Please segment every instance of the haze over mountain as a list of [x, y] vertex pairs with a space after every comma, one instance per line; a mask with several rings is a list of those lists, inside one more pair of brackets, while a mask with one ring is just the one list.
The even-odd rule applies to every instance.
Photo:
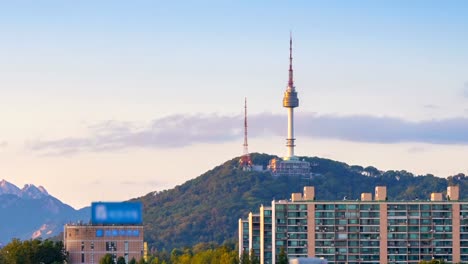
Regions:
[[27, 239], [40, 237], [45, 238], [59, 234], [63, 230], [63, 226], [66, 222], [84, 220], [89, 221], [89, 209], [85, 208], [77, 210], [50, 195], [44, 187], [31, 184], [27, 184], [21, 189], [15, 185], [3, 179], [0, 183], [0, 244], [9, 242], [13, 238]]

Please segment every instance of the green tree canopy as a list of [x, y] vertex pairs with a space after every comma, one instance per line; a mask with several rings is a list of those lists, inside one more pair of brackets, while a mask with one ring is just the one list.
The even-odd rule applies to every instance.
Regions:
[[113, 259], [111, 254], [106, 254], [105, 256], [100, 259], [99, 264], [114, 264]]
[[280, 252], [278, 256], [278, 264], [288, 264], [289, 262], [288, 257], [285, 250], [284, 245], [282, 248], [281, 246]]
[[247, 249], [244, 249], [240, 257], [240, 264], [250, 264], [250, 262], [249, 253]]
[[126, 264], [125, 258], [123, 256], [119, 256], [117, 259], [117, 264]]
[[43, 263], [50, 264], [55, 262], [62, 263], [68, 258], [62, 242], [56, 242], [49, 240], [44, 241], [40, 239], [28, 240], [22, 241], [18, 239], [13, 239], [12, 241], [0, 250], [0, 263], [5, 264], [15, 264], [19, 263], [26, 264], [30, 264]]

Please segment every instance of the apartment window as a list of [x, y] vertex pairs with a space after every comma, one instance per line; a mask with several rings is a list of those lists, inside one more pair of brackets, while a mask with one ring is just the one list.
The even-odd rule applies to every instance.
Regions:
[[431, 205], [429, 204], [421, 204], [421, 211], [427, 211], [431, 210]]
[[81, 263], [84, 263], [85, 261], [85, 254], [83, 253], [81, 253]]
[[81, 251], [84, 251], [84, 246], [85, 248], [83, 240], [81, 243]]
[[106, 251], [117, 251], [116, 242], [112, 241], [107, 241], [106, 244]]
[[344, 204], [339, 204], [335, 207], [339, 210], [346, 210], [346, 205]]

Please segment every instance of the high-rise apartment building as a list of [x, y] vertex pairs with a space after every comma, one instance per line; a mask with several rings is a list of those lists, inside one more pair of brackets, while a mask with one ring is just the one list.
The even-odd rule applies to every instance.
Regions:
[[[451, 263], [455, 263], [468, 261], [468, 201], [459, 201], [459, 186], [449, 186], [447, 190], [447, 199], [443, 199], [442, 193], [432, 193], [429, 200], [401, 201], [388, 200], [385, 186], [376, 187], [374, 200], [371, 193], [363, 193], [360, 200], [326, 201], [316, 201], [314, 187], [306, 186], [303, 193], [293, 193], [290, 200], [272, 201], [271, 207], [261, 206], [258, 214], [249, 214], [248, 225], [239, 225], [239, 231], [245, 233], [248, 226], [249, 241], [239, 240], [239, 249], [252, 249], [264, 264], [275, 263], [283, 246], [289, 258], [302, 257], [315, 257], [327, 259], [329, 264], [347, 263], [351, 264], [364, 263], [417, 263], [423, 260], [439, 259]], [[245, 223], [246, 219], [238, 222]]]

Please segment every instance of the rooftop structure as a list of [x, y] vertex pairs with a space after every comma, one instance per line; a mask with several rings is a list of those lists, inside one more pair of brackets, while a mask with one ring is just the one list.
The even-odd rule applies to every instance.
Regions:
[[315, 257], [325, 259], [331, 264], [358, 264], [418, 263], [422, 260], [431, 260], [436, 259], [451, 263], [468, 262], [468, 201], [459, 201], [459, 186], [448, 186], [446, 198], [440, 193], [429, 194], [427, 200], [404, 201], [393, 201], [387, 198], [386, 186], [377, 186], [373, 198], [371, 193], [363, 193], [360, 200], [324, 201], [316, 201], [314, 187], [306, 186], [303, 193], [293, 193], [290, 200], [272, 201], [271, 206], [261, 206], [258, 213], [250, 213], [253, 217], [247, 221], [252, 221], [249, 232], [243, 230], [243, 234], [250, 233], [249, 241], [239, 241], [239, 248], [254, 249], [262, 264], [272, 264], [277, 261], [280, 250], [283, 246], [290, 259]]

